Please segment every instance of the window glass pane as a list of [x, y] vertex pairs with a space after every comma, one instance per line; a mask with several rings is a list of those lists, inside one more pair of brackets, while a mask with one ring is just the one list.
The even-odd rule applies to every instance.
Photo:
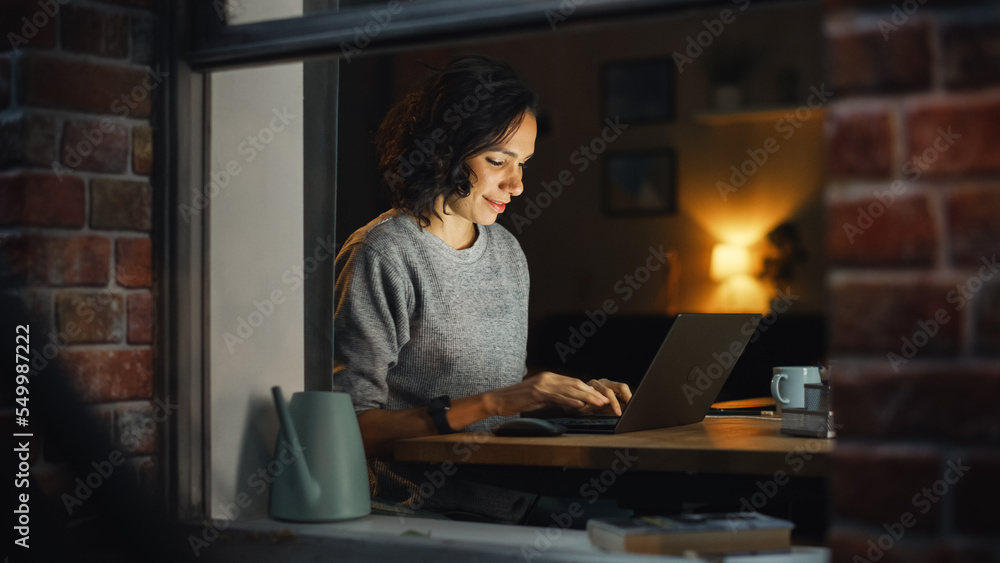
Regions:
[[[823, 90], [819, 2], [775, 8], [720, 9], [578, 28], [448, 46], [384, 56], [362, 56], [341, 65], [341, 131], [337, 235], [340, 241], [389, 206], [375, 166], [371, 136], [394, 99], [409, 90], [427, 71], [421, 63], [443, 65], [456, 53], [484, 53], [508, 62], [535, 87], [541, 98], [540, 126], [534, 155], [524, 177], [524, 190], [498, 219], [519, 239], [531, 266], [531, 328], [559, 313], [601, 310], [603, 302], [613, 299], [620, 314], [651, 314], [677, 310], [711, 312], [733, 309], [766, 310], [775, 290], [773, 277], [758, 277], [772, 248], [767, 234], [786, 221], [794, 224], [810, 259], [794, 264], [795, 313], [821, 315], [825, 308], [822, 214], [822, 107], [829, 99], [814, 94]], [[659, 185], [663, 174], [648, 177], [650, 193], [673, 196], [677, 210], [637, 192], [623, 209], [646, 206], [651, 213], [628, 216], [608, 212], [605, 201], [615, 188], [604, 173], [609, 156], [639, 154], [648, 162], [674, 162], [672, 185]], [[751, 247], [750, 289], [734, 300], [723, 294], [708, 274], [712, 247], [720, 242]], [[629, 87], [640, 95], [608, 101], [609, 81], [635, 75], [610, 71], [671, 68], [670, 80], [635, 80]], [[679, 281], [658, 270], [642, 283], [628, 281], [659, 246], [679, 256]], [[651, 89], [664, 99], [651, 99]], [[714, 35], [705, 25], [722, 30]]]
[[258, 470], [267, 467], [275, 441], [276, 420], [269, 387], [280, 384], [287, 396], [303, 387], [303, 294], [301, 290], [303, 189], [303, 63], [297, 63], [211, 74], [211, 134], [208, 184], [201, 190], [205, 207], [189, 211], [189, 216], [209, 212], [210, 410], [211, 460], [211, 499], [205, 499], [213, 517], [226, 518], [219, 508], [231, 505], [242, 492], [254, 500], [243, 516], [266, 516], [267, 501], [249, 478]]
[[[227, 25], [239, 25], [300, 17], [335, 12], [348, 12], [353, 11], [365, 13], [373, 11], [379, 15], [379, 19], [388, 23], [394, 15], [399, 14], [410, 5], [449, 1], [453, 0], [314, 0], [213, 0], [216, 13]], [[465, 5], [485, 1], [483, 0], [462, 0]], [[488, 3], [495, 3], [495, 0], [485, 0]]]

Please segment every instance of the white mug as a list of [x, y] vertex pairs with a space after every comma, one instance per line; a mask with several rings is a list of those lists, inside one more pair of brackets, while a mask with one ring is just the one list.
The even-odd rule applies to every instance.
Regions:
[[805, 408], [805, 384], [820, 384], [821, 380], [818, 367], [814, 366], [783, 366], [773, 368], [773, 377], [771, 381], [771, 395], [775, 399], [777, 409], [779, 413], [785, 408]]

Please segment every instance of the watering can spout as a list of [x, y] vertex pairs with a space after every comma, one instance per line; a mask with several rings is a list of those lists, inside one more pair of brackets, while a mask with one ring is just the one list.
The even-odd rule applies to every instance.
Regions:
[[274, 386], [272, 390], [281, 430], [279, 443], [276, 448], [275, 457], [283, 458], [282, 448], [292, 456], [292, 461], [288, 462], [284, 459], [278, 459], [283, 463], [290, 463], [288, 468], [294, 476], [293, 494], [298, 497], [297, 500], [305, 506], [311, 506], [319, 500], [321, 494], [320, 485], [310, 472], [299, 436], [285, 401], [280, 387]]

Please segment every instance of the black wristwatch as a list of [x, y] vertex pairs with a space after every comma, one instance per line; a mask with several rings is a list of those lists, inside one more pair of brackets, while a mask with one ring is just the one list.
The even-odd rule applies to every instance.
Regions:
[[455, 432], [449, 424], [446, 415], [447, 411], [450, 410], [450, 396], [444, 395], [431, 399], [427, 407], [428, 413], [436, 428], [440, 434], [450, 434]]

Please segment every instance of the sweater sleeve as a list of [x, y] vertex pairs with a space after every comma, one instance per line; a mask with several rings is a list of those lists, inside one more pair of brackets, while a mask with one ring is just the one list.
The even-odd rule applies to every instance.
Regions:
[[362, 241], [344, 248], [337, 258], [335, 292], [334, 347], [334, 386], [336, 390], [350, 394], [357, 413], [376, 408], [385, 408], [388, 399], [387, 373], [397, 362], [399, 351], [409, 339], [409, 316], [412, 306], [412, 289], [398, 267], [369, 245]]

